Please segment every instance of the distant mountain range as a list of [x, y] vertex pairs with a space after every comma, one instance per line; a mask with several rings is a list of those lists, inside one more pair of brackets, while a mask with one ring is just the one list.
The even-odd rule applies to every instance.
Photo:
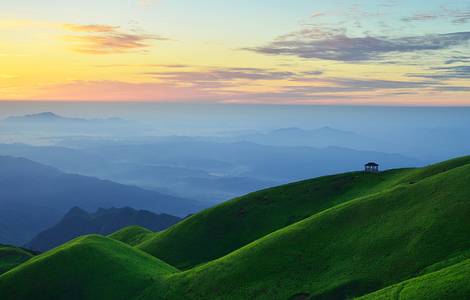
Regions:
[[19, 136], [13, 141], [27, 141], [36, 138], [45, 140], [60, 136], [82, 136], [80, 135], [91, 136], [101, 135], [110, 136], [117, 136], [128, 135], [132, 136], [145, 131], [147, 128], [140, 123], [113, 117], [111, 118], [96, 118], [90, 119], [70, 117], [66, 117], [50, 112], [42, 112], [40, 113], [7, 117], [6, 119], [0, 120], [1, 132]]
[[129, 206], [138, 209], [145, 209], [155, 212], [173, 214], [181, 217], [202, 209], [203, 205], [197, 202], [135, 187], [98, 179], [91, 177], [63, 173], [57, 169], [40, 164], [26, 159], [0, 156], [0, 243], [21, 245], [31, 240], [36, 234], [58, 222], [63, 215], [71, 208], [77, 206], [90, 211], [100, 208], [123, 207]]
[[43, 252], [51, 249], [82, 235], [91, 234], [96, 234], [107, 235], [128, 226], [138, 225], [153, 231], [159, 231], [165, 229], [181, 220], [180, 218], [166, 214], [157, 214], [144, 210], [136, 210], [130, 207], [122, 208], [99, 209], [94, 213], [89, 213], [77, 207], [70, 210], [57, 224], [43, 231], [33, 238], [30, 242], [26, 244], [26, 247], [33, 250]]
[[40, 112], [42, 113], [29, 114], [21, 116], [13, 116], [9, 117], [4, 120], [5, 122], [24, 123], [32, 122], [39, 123], [44, 123], [53, 122], [60, 123], [58, 122], [65, 123], [84, 123], [88, 122], [99, 123], [114, 123], [118, 122], [123, 123], [129, 122], [123, 119], [119, 118], [112, 117], [114, 118], [92, 119], [76, 118], [64, 117], [59, 115], [52, 112]]
[[164, 193], [213, 203], [225, 200], [264, 188], [292, 181], [341, 172], [361, 169], [364, 163], [371, 160], [379, 162], [382, 168], [390, 168], [406, 166], [418, 166], [424, 164], [418, 160], [403, 155], [372, 151], [362, 151], [337, 147], [317, 148], [301, 146], [292, 147], [284, 146], [261, 145], [251, 142], [224, 142], [202, 141], [175, 138], [167, 141], [157, 141], [135, 144], [124, 141], [104, 143], [102, 140], [94, 145], [90, 142], [85, 143], [86, 147], [76, 148], [49, 146], [36, 147], [23, 144], [0, 144], [0, 155], [4, 155], [24, 157], [69, 172], [106, 179], [125, 184], [130, 184]]
[[326, 126], [320, 128], [307, 130], [295, 127], [286, 128], [282, 128], [270, 131], [266, 133], [259, 133], [240, 135], [234, 138], [240, 141], [248, 141], [264, 145], [283, 146], [306, 146], [320, 148], [328, 147], [332, 146], [349, 148], [359, 150], [364, 150], [385, 151], [386, 142], [357, 134], [353, 132], [336, 129], [331, 127]]

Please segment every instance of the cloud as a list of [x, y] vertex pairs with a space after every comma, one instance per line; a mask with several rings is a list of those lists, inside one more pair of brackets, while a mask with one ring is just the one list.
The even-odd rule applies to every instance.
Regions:
[[393, 81], [389, 80], [346, 78], [319, 78], [308, 81], [296, 81], [294, 85], [289, 85], [288, 81], [276, 88], [266, 91], [242, 91], [235, 85], [233, 90], [227, 89], [226, 83], [204, 82], [197, 82], [192, 85], [181, 85], [171, 81], [134, 83], [118, 81], [74, 81], [64, 84], [43, 87], [34, 97], [35, 99], [48, 100], [74, 100], [85, 101], [89, 100], [112, 101], [167, 101], [227, 103], [282, 103], [286, 104], [305, 103], [348, 103], [356, 100], [367, 99], [378, 101], [383, 97], [400, 99], [405, 95], [413, 96], [438, 92], [446, 92], [450, 93], [470, 91], [468, 86], [447, 85], [435, 80], [399, 80]]
[[208, 70], [194, 71], [158, 72], [153, 72], [145, 73], [157, 78], [173, 81], [209, 82], [216, 82], [238, 80], [277, 80], [286, 79], [295, 75], [295, 73], [286, 71], [276, 71], [258, 68], [212, 68]]
[[132, 68], [151, 67], [159, 68], [176, 69], [183, 69], [192, 67], [191, 65], [179, 64], [154, 64], [148, 63], [150, 64], [105, 64], [95, 65], [92, 67], [101, 68]]
[[107, 54], [120, 53], [147, 48], [151, 46], [151, 42], [157, 40], [168, 40], [168, 39], [155, 35], [140, 33], [128, 33], [121, 31], [119, 27], [107, 25], [98, 25], [94, 24], [90, 25], [65, 24], [64, 27], [68, 30], [77, 33], [76, 35], [70, 35], [65, 37], [66, 40], [73, 43], [74, 45], [72, 49], [77, 52], [89, 54]]
[[326, 14], [322, 12], [317, 12], [315, 13], [314, 13], [309, 17], [313, 18], [317, 18], [326, 16]]
[[439, 18], [440, 17], [436, 14], [430, 13], [416, 13], [414, 15], [402, 18], [402, 21], [409, 22], [427, 21], [432, 20]]
[[470, 86], [442, 86], [438, 88], [440, 91], [455, 92], [470, 92]]
[[439, 67], [433, 67], [429, 69], [432, 73], [417, 73], [407, 74], [408, 77], [423, 78], [433, 79], [438, 80], [463, 79], [470, 79], [470, 65], [463, 65], [459, 66]]
[[200, 102], [209, 101], [216, 101], [221, 98], [217, 94], [212, 94], [194, 87], [178, 87], [170, 84], [151, 82], [145, 82], [137, 83], [107, 80], [89, 81], [79, 80], [62, 84], [45, 86], [37, 91], [33, 98], [43, 100], [62, 100], [89, 101], [186, 101], [196, 101]]
[[[190, 71], [154, 72], [145, 73], [165, 84], [173, 86], [189, 86], [212, 93], [230, 94], [240, 96], [245, 94], [255, 97], [262, 95], [289, 95], [293, 98], [305, 98], [329, 95], [337, 97], [351, 95], [350, 93], [360, 93], [364, 95], [379, 91], [389, 91], [399, 93], [406, 91], [412, 92], [437, 86], [441, 84], [432, 79], [420, 80], [396, 80], [362, 79], [343, 77], [325, 77], [323, 72], [318, 70], [295, 72], [282, 72], [270, 69], [252, 68], [211, 68], [206, 70]], [[277, 88], [273, 88], [274, 92], [261, 93], [241, 92], [239, 88], [244, 86], [257, 85], [257, 81], [273, 81], [277, 83]]]
[[310, 30], [306, 30], [283, 36], [264, 46], [244, 49], [260, 53], [274, 55], [286, 55], [297, 56], [303, 58], [311, 58], [351, 62], [370, 61], [379, 60], [384, 58], [384, 56], [396, 53], [407, 53], [420, 51], [439, 50], [447, 49], [455, 46], [466, 45], [470, 39], [470, 32], [461, 32], [415, 36], [395, 37], [375, 37], [371, 36], [359, 37], [349, 37], [339, 29], [322, 31], [317, 28]]
[[[334, 77], [329, 77], [319, 70], [295, 72], [283, 72], [270, 69], [252, 68], [209, 68], [205, 70], [189, 71], [149, 72], [145, 73], [165, 85], [176, 87], [188, 87], [214, 95], [223, 96], [224, 100], [228, 96], [239, 98], [266, 98], [270, 97], [286, 99], [290, 98], [297, 99], [335, 98], [360, 97], [365, 98], [380, 93], [390, 96], [409, 95], [418, 94], [422, 92], [443, 91], [451, 91], [459, 89], [445, 83], [449, 76], [464, 78], [469, 71], [467, 68], [458, 67], [440, 68], [435, 67], [432, 74], [404, 74], [415, 79], [407, 80], [387, 80], [368, 78]], [[265, 86], [265, 81], [275, 81], [271, 92], [255, 92], [242, 88], [250, 86]]]
[[457, 56], [453, 56], [448, 58], [445, 62], [445, 64], [450, 65], [448, 64], [463, 63], [470, 63], [470, 56], [459, 55]]
[[417, 22], [432, 21], [438, 19], [449, 19], [452, 23], [457, 24], [462, 24], [466, 23], [470, 21], [470, 10], [453, 10], [444, 8], [437, 12], [424, 12], [416, 13], [413, 15], [403, 18], [402, 17], [402, 21], [409, 22]]
[[401, 93], [406, 90], [411, 91], [427, 88], [436, 85], [436, 83], [432, 81], [398, 81], [371, 79], [341, 78], [320, 78], [308, 81], [309, 84], [299, 85], [283, 86], [280, 93], [287, 95], [307, 97], [317, 95], [323, 95], [327, 94], [332, 95], [338, 95], [351, 96], [351, 93], [359, 93], [365, 96], [371, 92], [390, 91], [400, 92]]
[[119, 28], [118, 26], [104, 25], [91, 24], [91, 25], [70, 24], [64, 24], [64, 27], [68, 30], [76, 32], [80, 32], [99, 33], [103, 33], [116, 32]]
[[443, 72], [448, 76], [452, 78], [461, 78], [470, 79], [470, 65], [460, 65], [462, 66], [442, 67], [433, 67], [432, 70], [435, 70]]

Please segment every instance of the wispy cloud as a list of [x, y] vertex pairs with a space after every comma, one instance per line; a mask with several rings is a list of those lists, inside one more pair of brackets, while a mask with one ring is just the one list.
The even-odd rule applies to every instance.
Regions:
[[119, 27], [115, 26], [93, 24], [89, 25], [69, 24], [65, 24], [64, 27], [68, 30], [78, 34], [66, 36], [65, 39], [73, 43], [74, 45], [72, 49], [77, 52], [89, 54], [107, 54], [120, 53], [147, 48], [151, 46], [151, 42], [157, 40], [161, 41], [169, 39], [156, 35], [141, 33], [130, 33], [122, 31]]
[[244, 49], [264, 54], [277, 55], [286, 55], [297, 56], [303, 58], [313, 58], [320, 59], [353, 62], [379, 60], [388, 54], [447, 49], [455, 46], [466, 45], [470, 39], [470, 32], [459, 32], [443, 34], [423, 35], [399, 37], [370, 36], [360, 37], [349, 37], [340, 29], [322, 31], [317, 28], [310, 30], [305, 30], [282, 36], [269, 44], [264, 46]]
[[417, 73], [407, 74], [408, 77], [423, 78], [434, 79], [439, 80], [462, 79], [470, 79], [470, 65], [461, 65], [459, 66], [431, 67], [427, 73]]
[[211, 68], [207, 70], [193, 71], [156, 72], [151, 72], [145, 73], [156, 78], [163, 79], [168, 81], [191, 82], [218, 82], [238, 80], [278, 80], [290, 78], [296, 74], [288, 71], [277, 71], [268, 69], [254, 68]]
[[89, 25], [73, 24], [65, 24], [64, 27], [69, 30], [71, 31], [78, 32], [101, 33], [110, 32], [116, 32], [119, 28], [118, 26], [104, 25], [93, 24]]
[[437, 14], [431, 13], [416, 13], [414, 15], [402, 18], [403, 21], [408, 22], [416, 22], [433, 20], [437, 19], [439, 17]]
[[[227, 97], [246, 98], [251, 97], [254, 102], [258, 98], [266, 99], [270, 97], [278, 99], [290, 98], [295, 99], [324, 99], [348, 97], [369, 97], [373, 93], [386, 93], [390, 96], [408, 94], [415, 94], [419, 91], [428, 90], [435, 90], [442, 86], [447, 86], [439, 80], [423, 77], [418, 79], [404, 80], [387, 80], [367, 78], [331, 77], [325, 75], [323, 71], [318, 70], [308, 71], [292, 71], [288, 72], [269, 69], [253, 68], [209, 68], [205, 70], [189, 71], [149, 72], [145, 73], [165, 85], [177, 87], [191, 87], [197, 90], [206, 92], [213, 95], [217, 94], [226, 100]], [[240, 86], [256, 86], [259, 81], [262, 87], [266, 81], [272, 81], [276, 87], [270, 92], [255, 92], [247, 90], [240, 90]]]
[[96, 100], [105, 101], [194, 101], [200, 102], [209, 101], [215, 101], [221, 97], [193, 87], [178, 87], [164, 83], [148, 82], [136, 83], [111, 80], [104, 80], [92, 81], [78, 80], [61, 84], [45, 86], [38, 90], [35, 96], [36, 99], [53, 100], [63, 100], [92, 101]]
[[94, 65], [94, 67], [101, 68], [135, 68], [148, 67], [174, 69], [181, 69], [193, 67], [194, 66], [182, 64], [154, 64], [150, 63], [148, 64], [106, 64]]
[[420, 12], [401, 19], [406, 22], [417, 22], [432, 21], [438, 19], [446, 19], [450, 20], [453, 24], [462, 24], [466, 23], [470, 21], [470, 10], [453, 10], [444, 8], [440, 10], [433, 12]]
[[445, 62], [445, 64], [465, 63], [470, 63], [470, 54], [466, 56], [464, 55], [458, 55], [449, 57]]

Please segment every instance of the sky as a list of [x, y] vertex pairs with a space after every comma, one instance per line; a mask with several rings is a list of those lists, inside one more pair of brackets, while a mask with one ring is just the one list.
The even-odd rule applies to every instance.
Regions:
[[34, 100], [81, 101], [147, 101], [179, 103], [310, 104], [444, 106], [470, 106], [470, 0], [447, 1], [431, 0], [318, 1], [314, 0], [240, 0], [236, 1], [214, 0], [108, 0], [54, 1], [16, 0], [0, 2], [0, 100], [17, 101]]

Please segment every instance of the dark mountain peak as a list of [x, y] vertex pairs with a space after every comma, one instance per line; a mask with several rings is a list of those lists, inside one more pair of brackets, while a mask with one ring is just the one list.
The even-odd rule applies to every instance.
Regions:
[[52, 112], [41, 112], [39, 113], [32, 114], [28, 114], [21, 116], [14, 116], [7, 118], [7, 121], [51, 121], [62, 120], [66, 118]]
[[317, 129], [320, 131], [332, 131], [336, 132], [341, 130], [339, 130], [329, 126], [324, 126]]
[[60, 119], [64, 118], [52, 112], [41, 112], [41, 113], [25, 115], [24, 117], [28, 118], [37, 119]]
[[71, 217], [74, 216], [88, 216], [89, 214], [88, 212], [78, 207], [74, 207], [68, 211], [64, 217], [65, 218]]
[[280, 128], [273, 131], [273, 133], [287, 133], [300, 132], [304, 131], [300, 128], [296, 127], [288, 127], [286, 128]]
[[62, 116], [52, 112], [38, 112], [40, 113], [28, 114], [20, 116], [11, 116], [5, 119], [6, 122], [21, 123], [52, 123], [54, 124], [59, 122], [76, 126], [79, 125], [84, 125], [90, 123], [104, 125], [115, 125], [119, 124], [124, 125], [128, 125], [131, 123], [124, 119], [118, 117], [100, 118], [96, 118], [88, 119], [84, 118], [70, 117]]
[[79, 236], [90, 234], [99, 234], [106, 235], [119, 230], [125, 227], [137, 225], [153, 231], [159, 231], [167, 228], [180, 221], [180, 218], [166, 214], [156, 214], [152, 212], [144, 210], [136, 210], [130, 207], [116, 208], [100, 208], [94, 213], [89, 213], [78, 207], [74, 207], [63, 217], [61, 221], [52, 227], [38, 234], [28, 245], [31, 249], [42, 251], [46, 251], [75, 238]]

